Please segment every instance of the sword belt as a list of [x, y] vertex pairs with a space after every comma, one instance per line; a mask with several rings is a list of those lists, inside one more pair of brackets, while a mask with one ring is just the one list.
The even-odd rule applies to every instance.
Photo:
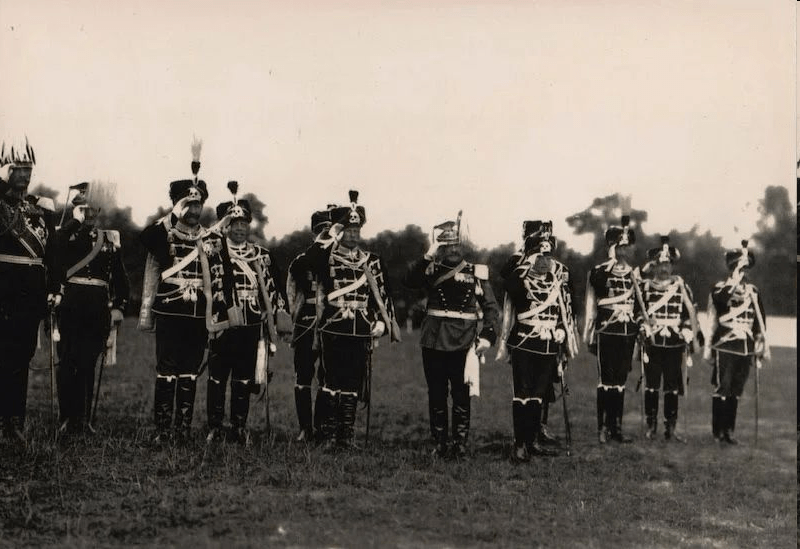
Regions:
[[33, 265], [43, 266], [43, 262], [42, 258], [33, 258], [29, 257], [12, 255], [4, 254], [0, 254], [0, 263], [5, 263], [34, 266]]
[[72, 276], [67, 282], [79, 285], [83, 285], [96, 286], [107, 288], [108, 286], [108, 282], [102, 279], [86, 277]]
[[456, 311], [451, 311], [436, 309], [427, 309], [427, 315], [435, 317], [449, 318], [469, 320], [478, 320], [477, 313], [464, 312]]

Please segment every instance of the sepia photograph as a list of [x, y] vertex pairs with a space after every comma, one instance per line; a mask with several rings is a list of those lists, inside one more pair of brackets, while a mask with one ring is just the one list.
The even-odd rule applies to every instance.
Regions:
[[[796, 546], [798, 490], [797, 338], [798, 192], [800, 185], [797, 3], [789, 1], [477, 0], [190, 1], [0, 0], [0, 547], [359, 547], [735, 548]], [[791, 234], [797, 235], [796, 264], [791, 263]]]

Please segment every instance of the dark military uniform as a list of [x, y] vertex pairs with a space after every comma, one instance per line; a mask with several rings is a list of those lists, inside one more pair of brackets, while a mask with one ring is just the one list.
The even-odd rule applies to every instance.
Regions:
[[[754, 359], [769, 356], [769, 350], [765, 343], [765, 313], [759, 290], [747, 280], [738, 276], [716, 283], [709, 298], [708, 309], [713, 335], [705, 355], [713, 360], [713, 366], [711, 382], [714, 390], [712, 397], [712, 431], [716, 439], [731, 443], [737, 442], [732, 437], [735, 426], [739, 398], [742, 394]], [[752, 252], [747, 252], [745, 243], [743, 249], [726, 253], [726, 262], [734, 272], [742, 268], [736, 265], [744, 258], [745, 268], [751, 267], [755, 262]]]
[[52, 200], [25, 194], [34, 158], [30, 148], [22, 160], [18, 155], [8, 156], [5, 150], [0, 155], [0, 167], [8, 171], [7, 179], [0, 178], [0, 414], [4, 436], [22, 442], [27, 399], [28, 367], [36, 349], [39, 323], [47, 314], [47, 295], [60, 293], [63, 274], [56, 259]]
[[[173, 212], [142, 230], [140, 238], [148, 253], [139, 328], [149, 329], [155, 319], [156, 345], [156, 376], [154, 406], [154, 421], [159, 436], [166, 434], [172, 423], [175, 408], [175, 430], [182, 436], [188, 436], [192, 422], [197, 379], [206, 349], [209, 334], [207, 324], [210, 311], [209, 297], [217, 303], [225, 303], [224, 290], [221, 285], [210, 288], [203, 280], [211, 275], [204, 272], [204, 264], [209, 264], [208, 269], [223, 269], [211, 260], [222, 248], [222, 235], [210, 233], [202, 226], [190, 227], [181, 223]], [[190, 195], [202, 202], [207, 196], [204, 181], [180, 180], [172, 183], [170, 187], [171, 197], [174, 203]], [[151, 283], [156, 289], [152, 294]]]
[[61, 339], [58, 345], [59, 365], [57, 378], [61, 420], [65, 428], [78, 429], [91, 419], [91, 408], [95, 369], [99, 355], [105, 352], [111, 328], [111, 310], [115, 309], [124, 314], [129, 294], [129, 281], [121, 258], [119, 232], [104, 230], [84, 225], [73, 218], [59, 230], [60, 253], [66, 268], [66, 285], [58, 316]]
[[[628, 375], [632, 368], [633, 353], [639, 329], [639, 309], [636, 295], [639, 276], [629, 265], [620, 263], [612, 256], [609, 260], [592, 268], [588, 277], [586, 308], [586, 327], [584, 339], [588, 342], [590, 350], [597, 355], [599, 381], [597, 391], [597, 416], [600, 441], [605, 442], [607, 437], [620, 442], [631, 442], [628, 438], [623, 436], [621, 428], [624, 409], [624, 390]], [[606, 233], [606, 241], [611, 251], [619, 246], [634, 245], [635, 233], [628, 226], [628, 219], [624, 216], [622, 227], [611, 227]]]
[[[696, 318], [691, 290], [680, 276], [673, 275], [663, 280], [656, 278], [643, 280], [642, 293], [647, 315], [653, 326], [646, 326], [645, 353], [647, 360], [644, 365], [645, 385], [644, 406], [649, 438], [655, 436], [659, 403], [659, 389], [664, 391], [665, 438], [682, 440], [674, 434], [678, 416], [678, 397], [684, 393], [682, 366], [687, 344], [693, 341], [697, 329]], [[648, 255], [651, 263], [667, 262], [672, 263], [678, 259], [680, 253], [668, 244], [668, 237], [662, 237], [662, 247], [649, 250]]]
[[[305, 252], [318, 281], [318, 305], [320, 312], [318, 323], [322, 353], [324, 410], [328, 412], [321, 425], [322, 439], [327, 442], [335, 439], [341, 445], [351, 445], [353, 441], [356, 406], [367, 372], [368, 362], [371, 358], [373, 331], [379, 321], [394, 340], [399, 340], [399, 329], [396, 324], [393, 305], [387, 286], [385, 267], [379, 256], [356, 247], [349, 249], [330, 241], [324, 242], [319, 240]], [[351, 207], [334, 208], [331, 212], [331, 219], [348, 227], [361, 227], [366, 219], [363, 207], [355, 205], [351, 195]]]
[[[292, 344], [294, 351], [295, 385], [294, 389], [296, 410], [300, 429], [299, 440], [310, 440], [315, 430], [319, 431], [321, 418], [327, 415], [323, 408], [326, 400], [322, 395], [324, 383], [322, 367], [317, 369], [318, 388], [312, 426], [312, 382], [319, 353], [314, 344], [317, 310], [317, 281], [311, 265], [305, 253], [300, 253], [289, 265], [286, 288], [288, 304], [291, 312], [294, 325]], [[317, 236], [330, 225], [330, 210], [314, 212], [311, 219], [311, 229]]]
[[[453, 450], [456, 455], [464, 453], [470, 426], [470, 401], [469, 388], [465, 381], [465, 366], [467, 355], [480, 337], [493, 345], [497, 337], [495, 330], [499, 325], [499, 309], [491, 287], [488, 281], [488, 268], [484, 265], [476, 265], [463, 260], [453, 263], [431, 257], [424, 257], [412, 263], [403, 282], [411, 289], [425, 289], [427, 296], [427, 311], [422, 323], [420, 341], [425, 376], [428, 388], [429, 414], [431, 435], [439, 454], [445, 453], [448, 441], [448, 412], [447, 393], [449, 384], [452, 401], [452, 430]], [[458, 244], [459, 236], [450, 222], [439, 226], [443, 231], [439, 242], [446, 245], [452, 242]], [[456, 232], [455, 236], [449, 237], [450, 232]]]
[[[279, 290], [276, 281], [280, 279], [280, 273], [269, 251], [264, 247], [248, 242], [237, 244], [227, 238], [223, 238], [220, 256], [223, 272], [216, 271], [217, 275], [214, 279], [223, 278], [222, 287], [227, 285], [224, 279], [231, 278], [232, 292], [226, 292], [226, 298], [240, 313], [241, 325], [228, 327], [210, 342], [208, 390], [208, 423], [210, 441], [222, 427], [224, 414], [226, 387], [229, 375], [231, 388], [230, 413], [232, 437], [240, 443], [247, 443], [246, 425], [249, 413], [250, 394], [256, 391], [256, 368], [259, 357], [259, 345], [264, 346], [263, 360], [267, 360], [267, 346], [272, 347], [276, 341], [280, 314], [287, 316], [284, 297]], [[240, 199], [235, 207], [232, 202], [221, 203], [217, 209], [217, 218], [243, 218], [248, 222], [252, 219], [248, 202]], [[230, 315], [226, 307], [225, 317]]]

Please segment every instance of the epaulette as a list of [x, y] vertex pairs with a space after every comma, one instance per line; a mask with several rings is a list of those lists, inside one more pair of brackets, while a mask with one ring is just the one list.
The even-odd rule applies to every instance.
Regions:
[[474, 272], [474, 276], [481, 280], [488, 280], [489, 276], [488, 266], [484, 264], [473, 264]]

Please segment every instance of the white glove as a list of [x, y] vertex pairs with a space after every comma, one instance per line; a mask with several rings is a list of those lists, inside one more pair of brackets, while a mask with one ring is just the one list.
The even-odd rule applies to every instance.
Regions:
[[82, 205], [74, 207], [72, 214], [73, 218], [80, 223], [83, 223], [85, 219], [85, 213], [86, 207]]
[[480, 355], [490, 348], [491, 344], [487, 339], [483, 338], [478, 338], [477, 344], [475, 348], [476, 354]]
[[340, 223], [335, 223], [329, 228], [328, 232], [329, 236], [338, 242], [341, 239], [344, 228], [344, 225]]
[[379, 338], [384, 334], [385, 330], [385, 324], [382, 320], [377, 320], [374, 324], [370, 333], [370, 336], [374, 338]]
[[277, 351], [277, 347], [275, 344], [275, 343], [270, 342], [268, 346], [268, 351], [270, 356], [271, 356], [275, 355]]
[[62, 295], [59, 293], [54, 294], [50, 293], [52, 294], [48, 294], [47, 300], [48, 304], [51, 308], [57, 308], [60, 304], [62, 300]]
[[179, 219], [183, 219], [185, 213], [188, 208], [187, 205], [189, 201], [188, 197], [184, 197], [176, 202], [172, 209], [172, 213]]
[[710, 346], [706, 345], [703, 350], [703, 359], [709, 362], [712, 360], [712, 351]]
[[687, 328], [684, 328], [680, 330], [681, 335], [683, 338], [687, 343], [691, 343], [694, 339], [694, 335], [691, 329]]
[[561, 343], [565, 340], [566, 336], [566, 332], [563, 329], [559, 328], [555, 330], [553, 334], [553, 338], [556, 343]]
[[756, 337], [754, 345], [754, 350], [756, 355], [764, 359], [768, 360], [772, 357], [769, 348], [765, 344], [765, 339], [760, 335]]
[[111, 320], [112, 324], [118, 324], [122, 323], [123, 319], [123, 313], [118, 309], [112, 309], [111, 312]]
[[7, 164], [1, 167], [0, 168], [0, 181], [7, 182], [9, 178], [9, 173], [11, 168], [11, 164]]
[[431, 232], [430, 240], [428, 250], [425, 252], [424, 257], [431, 260], [435, 258], [437, 252], [441, 244], [438, 242], [436, 233], [434, 228]]
[[641, 325], [641, 330], [643, 331], [646, 338], [651, 338], [653, 333], [652, 328], [648, 322], [644, 321]]

